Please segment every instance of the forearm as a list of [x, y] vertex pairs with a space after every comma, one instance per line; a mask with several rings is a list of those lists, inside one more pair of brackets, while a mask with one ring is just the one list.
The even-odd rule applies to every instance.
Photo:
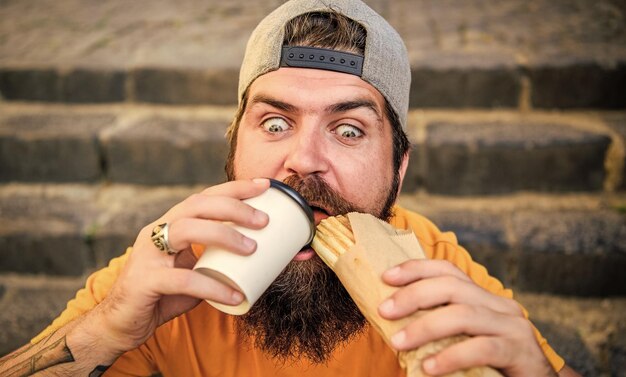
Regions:
[[10, 377], [37, 375], [42, 376], [89, 376], [98, 366], [111, 364], [121, 353], [101, 343], [102, 338], [98, 336], [98, 322], [96, 317], [90, 312], [54, 332], [54, 333], [34, 344], [28, 344], [0, 359], [0, 375]]

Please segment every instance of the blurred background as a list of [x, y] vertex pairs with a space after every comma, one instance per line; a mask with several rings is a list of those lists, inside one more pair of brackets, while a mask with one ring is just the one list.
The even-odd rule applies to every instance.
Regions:
[[[474, 257], [516, 293], [548, 340], [567, 362], [586, 376], [626, 376], [626, 146], [626, 0], [366, 0], [400, 32], [409, 50], [413, 74], [408, 131], [414, 147], [400, 203], [429, 217], [442, 229], [453, 231]], [[248, 36], [257, 22], [284, 1], [204, 0], [155, 1], [0, 0], [0, 329], [0, 355], [25, 343], [61, 311], [88, 274], [131, 245], [139, 229], [192, 192], [224, 180], [223, 165], [227, 148], [223, 135], [235, 110], [238, 71]]]

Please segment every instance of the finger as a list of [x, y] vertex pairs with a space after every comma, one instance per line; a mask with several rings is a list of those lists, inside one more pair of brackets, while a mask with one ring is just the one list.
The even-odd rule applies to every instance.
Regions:
[[488, 366], [502, 370], [505, 375], [528, 376], [556, 376], [551, 366], [533, 335], [528, 333], [515, 335], [526, 335], [520, 338], [512, 337], [503, 337], [481, 336], [470, 338], [450, 346], [423, 361], [422, 368], [430, 375], [448, 375], [453, 372], [475, 367]]
[[267, 225], [269, 218], [265, 212], [256, 209], [238, 199], [227, 196], [210, 196], [202, 194], [194, 194], [185, 200], [178, 212], [178, 217], [194, 217], [222, 221], [228, 221], [252, 229], [260, 229]]
[[459, 343], [451, 345], [438, 353], [429, 357], [423, 361], [422, 367], [427, 374], [432, 375], [444, 375], [457, 371], [474, 367], [489, 366], [496, 368], [504, 367], [510, 363], [513, 357], [510, 345], [506, 339], [487, 336], [471, 337]]
[[248, 255], [254, 252], [256, 248], [256, 241], [245, 236], [232, 227], [224, 223], [207, 220], [191, 218], [184, 218], [172, 222], [169, 226], [169, 243], [170, 247], [176, 250], [180, 250], [190, 248], [192, 243], [224, 248], [242, 255]]
[[420, 260], [414, 259], [405, 262], [388, 270], [383, 273], [382, 278], [385, 283], [394, 286], [402, 286], [421, 279], [450, 275], [466, 281], [472, 281], [467, 275], [458, 268], [449, 262], [444, 260]]
[[212, 195], [227, 196], [238, 199], [246, 199], [260, 195], [268, 189], [270, 185], [269, 179], [263, 178], [256, 178], [251, 180], [241, 180], [231, 181], [218, 185], [210, 187], [202, 191], [202, 194], [207, 195]]
[[148, 276], [151, 285], [156, 293], [160, 295], [183, 295], [201, 299], [206, 299], [222, 303], [228, 305], [237, 305], [243, 301], [243, 295], [236, 290], [218, 281], [192, 270], [173, 268], [164, 268], [156, 271]]
[[465, 304], [485, 307], [498, 312], [511, 315], [522, 316], [523, 314], [520, 306], [512, 300], [492, 294], [470, 281], [449, 275], [420, 280], [399, 289], [379, 306], [379, 313], [386, 319], [398, 319], [409, 315], [421, 309], [432, 308], [446, 304]]
[[392, 337], [391, 341], [394, 347], [399, 350], [406, 350], [415, 348], [432, 341], [460, 334], [475, 335], [506, 335], [518, 331], [527, 331], [528, 322], [525, 318], [514, 317], [493, 311], [483, 307], [455, 304], [432, 310], [418, 318]]

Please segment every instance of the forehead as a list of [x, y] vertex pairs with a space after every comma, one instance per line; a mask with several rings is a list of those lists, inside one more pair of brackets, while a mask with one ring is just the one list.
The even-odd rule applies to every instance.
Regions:
[[288, 68], [284, 67], [263, 75], [256, 79], [251, 85], [248, 92], [248, 100], [259, 94], [269, 94], [298, 103], [310, 108], [321, 106], [327, 106], [328, 104], [357, 99], [366, 99], [376, 103], [382, 115], [385, 107], [385, 100], [381, 93], [371, 85], [357, 76], [344, 73], [305, 68]]

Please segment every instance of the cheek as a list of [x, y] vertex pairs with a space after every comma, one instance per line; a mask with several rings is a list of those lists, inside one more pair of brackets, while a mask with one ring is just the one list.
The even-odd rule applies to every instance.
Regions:
[[357, 160], [340, 162], [335, 165], [335, 171], [342, 194], [350, 201], [365, 209], [375, 212], [383, 205], [389, 192], [392, 181], [392, 170], [391, 166], [383, 165], [377, 157], [375, 161], [371, 155]]
[[276, 174], [276, 170], [280, 168], [280, 155], [274, 151], [270, 152], [267, 147], [261, 146], [258, 142], [256, 143], [250, 138], [243, 135], [240, 135], [234, 157], [234, 171], [237, 179], [248, 179], [260, 177], [264, 177], [275, 178]]

